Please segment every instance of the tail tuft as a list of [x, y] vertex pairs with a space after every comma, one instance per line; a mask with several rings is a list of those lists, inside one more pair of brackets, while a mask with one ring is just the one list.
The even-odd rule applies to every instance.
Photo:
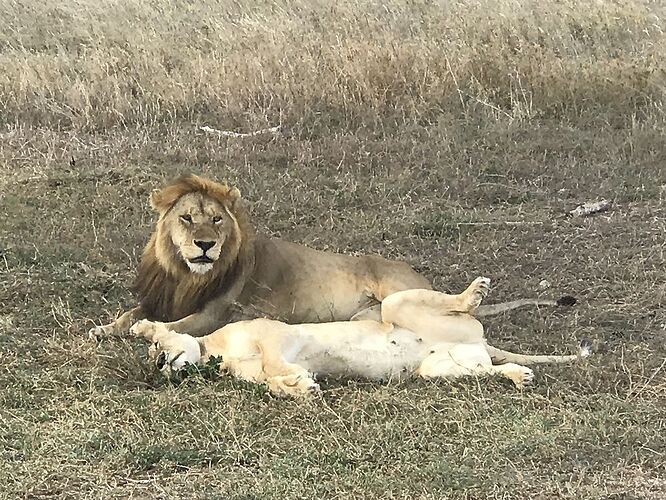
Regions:
[[557, 305], [560, 306], [565, 306], [569, 307], [574, 305], [577, 303], [577, 299], [575, 297], [568, 295], [567, 295], [560, 297], [557, 301]]
[[588, 339], [585, 338], [581, 340], [579, 350], [579, 357], [581, 358], [585, 358], [590, 356], [593, 352], [592, 346], [592, 342]]

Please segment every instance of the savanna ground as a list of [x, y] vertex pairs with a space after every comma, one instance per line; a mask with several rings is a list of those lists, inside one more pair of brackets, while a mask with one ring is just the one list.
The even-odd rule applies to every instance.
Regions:
[[[657, 0], [561, 1], [462, 0], [455, 2], [386, 0], [218, 2], [97, 0], [26, 2], [3, 0], [0, 13], [0, 491], [5, 498], [658, 498], [666, 497], [666, 331], [664, 254], [666, 229], [665, 4]], [[490, 302], [528, 296], [577, 295], [580, 303], [568, 311], [519, 311], [485, 321], [493, 344], [529, 352], [566, 352], [583, 336], [596, 341], [597, 356], [574, 367], [539, 367], [535, 389], [520, 393], [501, 380], [437, 383], [417, 381], [380, 386], [358, 381], [324, 380], [324, 398], [307, 404], [270, 398], [264, 390], [222, 377], [193, 376], [178, 385], [165, 382], [145, 361], [146, 346], [137, 339], [113, 339], [95, 345], [84, 334], [93, 322], [106, 321], [131, 303], [134, 268], [155, 217], [147, 207], [148, 192], [174, 176], [188, 171], [234, 182], [250, 202], [258, 230], [323, 249], [352, 253], [371, 252], [408, 261], [443, 290], [457, 291], [479, 274], [494, 278]], [[198, 131], [200, 124], [241, 133], [281, 124], [281, 133], [241, 139], [221, 138]], [[612, 211], [588, 218], [570, 218], [566, 213], [580, 203], [604, 198], [614, 201]]]

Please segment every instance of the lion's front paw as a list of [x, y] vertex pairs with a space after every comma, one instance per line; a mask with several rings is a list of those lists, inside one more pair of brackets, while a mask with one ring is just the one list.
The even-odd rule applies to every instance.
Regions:
[[474, 280], [463, 294], [464, 307], [471, 310], [476, 309], [487, 295], [490, 289], [490, 279], [485, 277], [479, 277]]
[[87, 334], [89, 339], [97, 342], [104, 338], [108, 337], [114, 334], [114, 329], [112, 324], [107, 325], [97, 326], [90, 329]]

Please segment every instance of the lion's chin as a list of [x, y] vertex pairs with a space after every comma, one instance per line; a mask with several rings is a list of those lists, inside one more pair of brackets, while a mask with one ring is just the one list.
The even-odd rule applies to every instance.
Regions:
[[201, 274], [205, 274], [213, 269], [213, 262], [199, 263], [192, 262], [186, 261], [188, 268], [194, 273]]

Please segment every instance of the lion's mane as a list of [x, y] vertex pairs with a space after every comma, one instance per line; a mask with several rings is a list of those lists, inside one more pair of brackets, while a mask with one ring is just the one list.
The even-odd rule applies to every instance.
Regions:
[[[151, 196], [151, 205], [160, 212], [160, 220], [143, 252], [134, 287], [142, 307], [149, 317], [161, 321], [174, 321], [201, 310], [210, 300], [220, 296], [247, 278], [254, 265], [254, 244], [255, 234], [249, 218], [249, 214], [243, 203], [238, 198], [238, 193], [226, 184], [217, 183], [194, 175], [187, 175], [177, 179]], [[171, 235], [162, 222], [176, 202], [183, 196], [190, 193], [201, 193], [223, 204], [235, 218], [237, 224], [224, 242], [222, 252], [211, 271], [203, 275], [191, 272], [171, 242]]]

